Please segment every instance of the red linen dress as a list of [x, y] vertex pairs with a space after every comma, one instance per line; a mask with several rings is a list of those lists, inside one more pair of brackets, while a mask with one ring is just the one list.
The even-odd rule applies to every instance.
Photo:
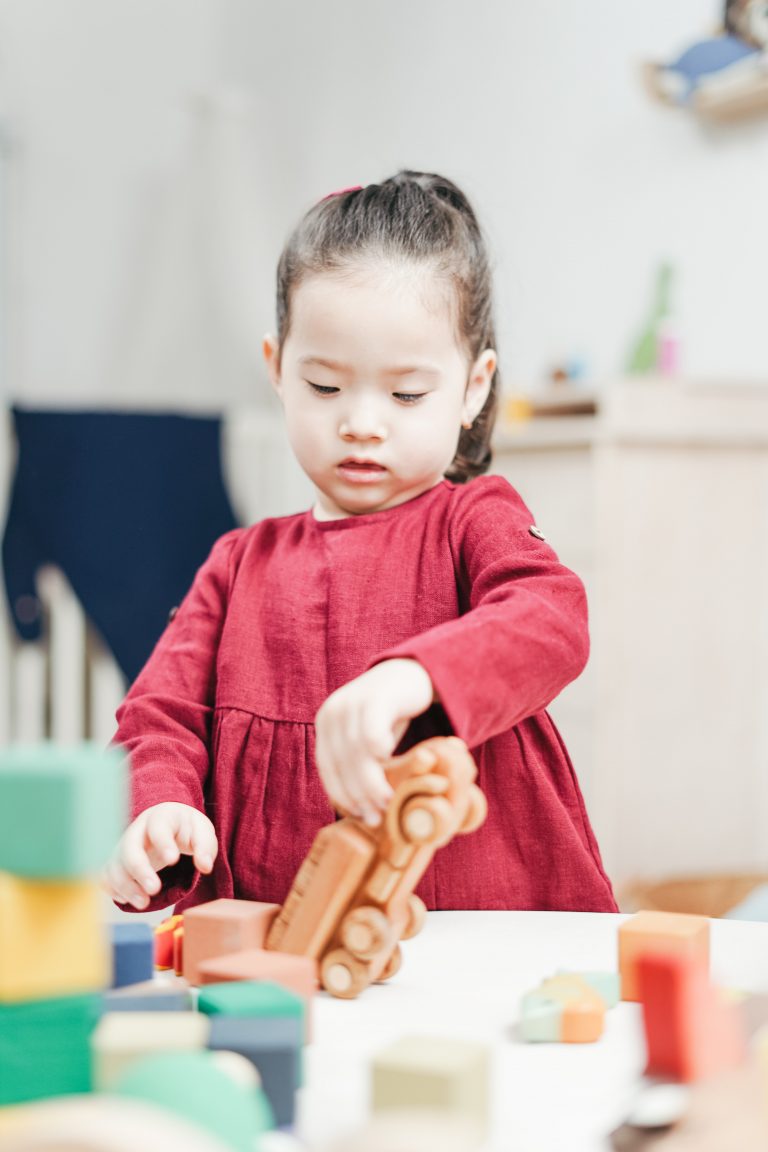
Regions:
[[383, 511], [320, 522], [309, 512], [270, 520], [228, 533], [218, 541], [118, 712], [117, 738], [131, 753], [134, 815], [159, 801], [182, 801], [207, 812], [216, 827], [220, 849], [211, 877], [197, 875], [188, 858], [163, 872], [164, 889], [150, 904], [156, 909], [177, 901], [177, 910], [221, 896], [282, 902], [317, 830], [334, 818], [314, 765], [314, 716], [328, 694], [384, 658], [412, 657], [430, 673], [440, 701], [410, 726], [400, 750], [429, 735], [457, 733], [473, 751], [490, 812], [482, 828], [441, 848], [417, 890], [430, 909], [555, 909], [614, 911], [616, 907], [568, 754], [545, 708], [582, 669], [588, 653], [586, 600], [581, 582], [529, 528], [534, 521], [515, 490], [501, 477], [481, 477], [463, 486], [443, 481], [411, 501]]

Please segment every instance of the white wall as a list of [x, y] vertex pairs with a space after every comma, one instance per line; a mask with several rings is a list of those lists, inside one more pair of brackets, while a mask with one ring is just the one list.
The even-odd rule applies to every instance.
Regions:
[[508, 383], [527, 383], [560, 356], [582, 354], [601, 380], [618, 371], [646, 306], [655, 262], [666, 255], [677, 264], [685, 369], [694, 376], [766, 378], [763, 334], [764, 206], [768, 199], [768, 119], [717, 132], [648, 102], [635, 75], [640, 58], [666, 58], [714, 26], [721, 10], [718, 0], [537, 0], [389, 0], [386, 5], [340, 0], [0, 0], [0, 98], [14, 143], [7, 169], [4, 214], [3, 392], [35, 402], [216, 405], [264, 394], [258, 340], [272, 321], [272, 268], [286, 229], [306, 204], [340, 185], [374, 180], [403, 165], [443, 170], [463, 184], [475, 199], [493, 244], [498, 272], [500, 344]]

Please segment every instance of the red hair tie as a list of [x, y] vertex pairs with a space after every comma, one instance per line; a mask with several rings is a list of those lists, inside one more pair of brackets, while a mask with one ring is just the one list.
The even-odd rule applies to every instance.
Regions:
[[350, 186], [332, 192], [323, 197], [319, 202], [323, 202], [328, 199], [351, 192], [361, 191], [363, 187], [361, 184], [356, 186]]

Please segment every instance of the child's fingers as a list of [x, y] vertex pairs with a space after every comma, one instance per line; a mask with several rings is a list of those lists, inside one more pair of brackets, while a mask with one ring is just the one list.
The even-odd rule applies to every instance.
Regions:
[[130, 905], [141, 911], [145, 909], [149, 902], [149, 896], [128, 874], [118, 859], [113, 859], [105, 868], [102, 879], [102, 884], [108, 895], [117, 903]]
[[123, 835], [119, 851], [119, 860], [127, 875], [138, 884], [140, 888], [151, 895], [159, 891], [161, 887], [161, 882], [152, 864], [145, 848], [146, 822], [139, 818], [130, 825]]
[[[381, 763], [369, 757], [356, 760], [354, 764], [350, 763], [342, 777], [344, 783], [350, 790], [353, 786], [358, 800], [360, 814], [365, 823], [376, 827], [381, 821], [381, 812], [386, 808], [391, 796], [391, 790], [385, 779]], [[354, 785], [350, 783], [353, 779]]]
[[145, 842], [150, 863], [156, 869], [162, 869], [178, 862], [180, 855], [180, 847], [177, 841], [175, 823], [163, 809], [150, 809], [147, 814], [145, 836]]
[[176, 842], [180, 852], [192, 856], [195, 867], [201, 872], [209, 873], [212, 869], [218, 846], [212, 824], [206, 817], [191, 808], [181, 816], [176, 832]]

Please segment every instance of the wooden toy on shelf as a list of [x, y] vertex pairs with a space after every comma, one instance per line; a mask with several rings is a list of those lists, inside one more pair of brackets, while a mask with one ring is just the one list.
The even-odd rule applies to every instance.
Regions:
[[267, 949], [312, 957], [318, 962], [320, 984], [336, 997], [353, 998], [373, 982], [385, 980], [397, 971], [400, 965], [399, 941], [416, 935], [423, 923], [426, 908], [413, 892], [437, 850], [458, 834], [470, 833], [482, 824], [487, 810], [485, 798], [474, 782], [477, 769], [465, 744], [456, 737], [435, 737], [418, 745], [390, 762], [385, 771], [394, 793], [381, 824], [373, 829], [350, 815], [320, 830], [266, 939]]
[[707, 972], [709, 967], [709, 921], [706, 917], [656, 911], [641, 911], [620, 925], [618, 936], [622, 999], [636, 1001], [640, 998], [637, 977], [637, 959], [640, 954], [651, 951], [671, 953], [697, 957]]

